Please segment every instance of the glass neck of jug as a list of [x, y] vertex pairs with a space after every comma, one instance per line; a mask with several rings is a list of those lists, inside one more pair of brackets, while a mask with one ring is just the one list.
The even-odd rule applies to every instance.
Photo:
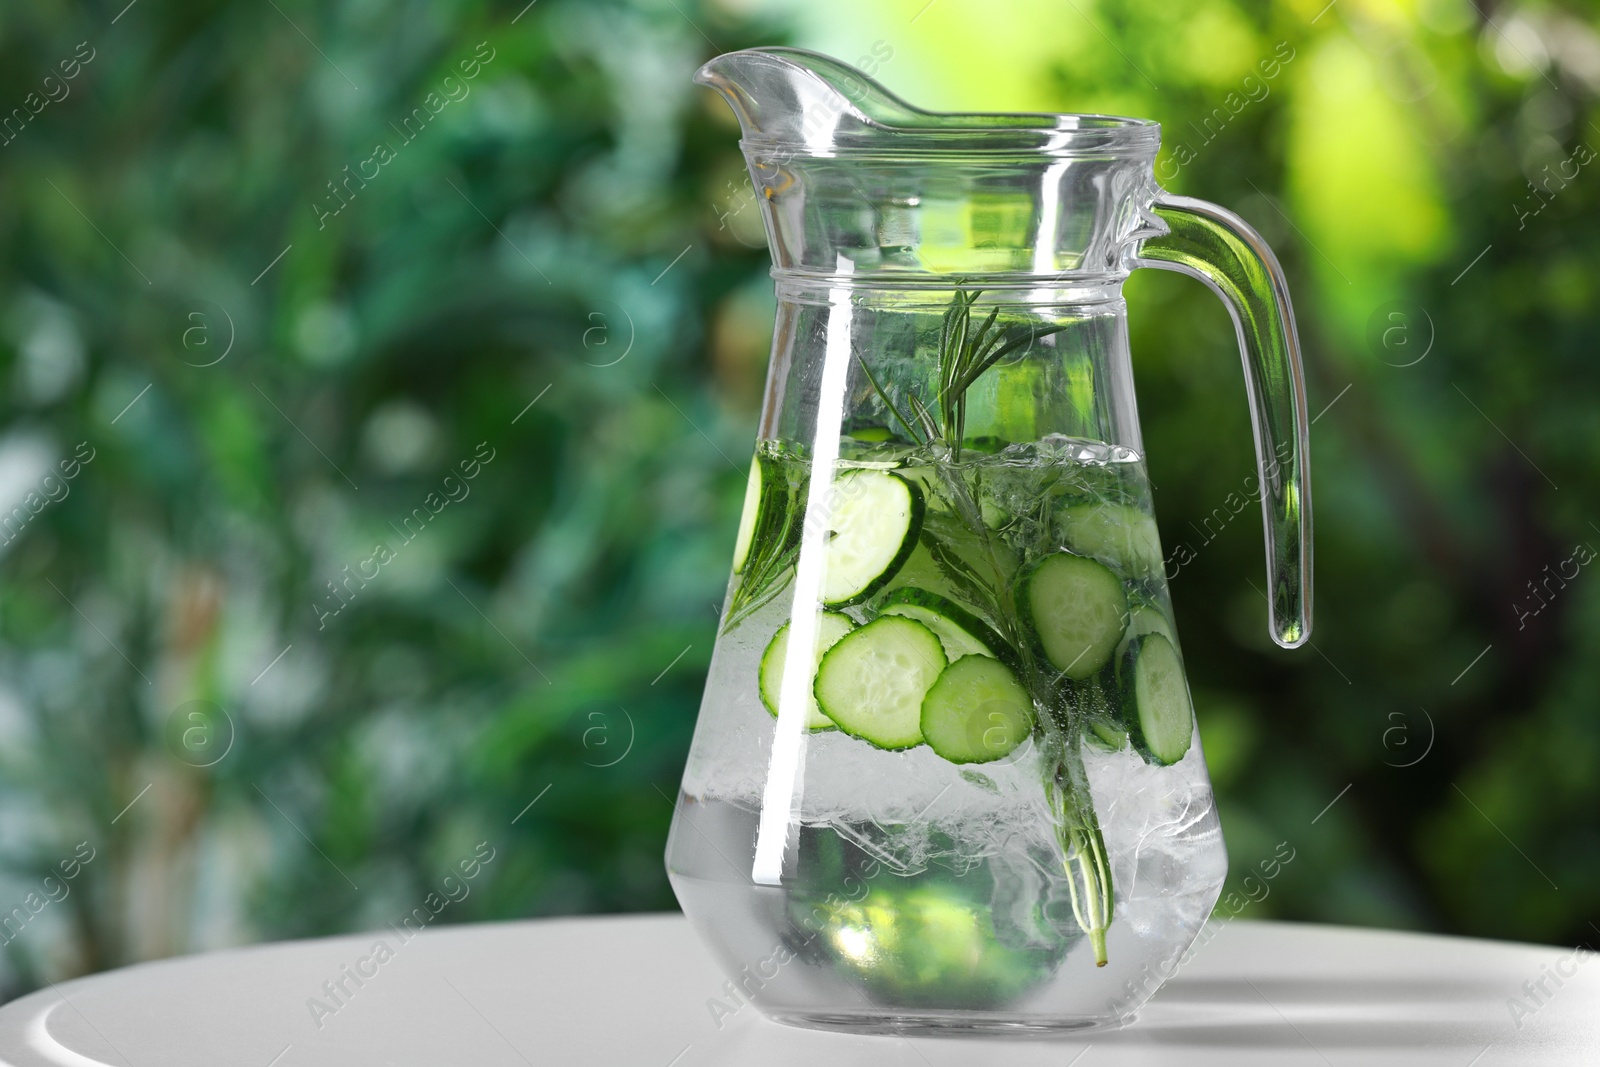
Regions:
[[941, 114], [913, 107], [849, 66], [813, 52], [773, 48], [730, 53], [710, 61], [696, 75], [729, 101], [743, 129], [741, 144], [759, 200], [780, 287], [1012, 290], [1025, 302], [1067, 299], [1115, 287], [1141, 265], [1181, 271], [1205, 282], [1223, 299], [1236, 323], [1252, 408], [1266, 539], [1272, 638], [1284, 647], [1296, 647], [1310, 636], [1311, 554], [1307, 421], [1298, 340], [1283, 274], [1269, 248], [1236, 216], [1211, 204], [1166, 195], [1152, 175], [1161, 130], [1153, 121], [1099, 115]]
[[741, 145], [758, 195], [776, 270], [910, 284], [962, 277], [1015, 285], [1034, 275], [1099, 285], [1126, 276], [1131, 241], [1160, 231], [1139, 209], [1153, 187], [1151, 167], [1159, 141], [1159, 126], [1143, 120], [1087, 115], [945, 115], [918, 110], [842, 63], [800, 50], [770, 49], [732, 53], [708, 62], [696, 77], [726, 97], [742, 124]]

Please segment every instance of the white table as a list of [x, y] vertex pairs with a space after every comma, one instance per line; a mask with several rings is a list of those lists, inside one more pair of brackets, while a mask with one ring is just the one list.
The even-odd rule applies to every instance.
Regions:
[[[48, 987], [0, 1008], [0, 1062], [18, 1067], [45, 1065], [141, 1067], [305, 1067], [313, 1065], [537, 1065], [808, 1067], [951, 1067], [994, 1063], [1086, 1067], [1137, 1064], [1403, 1067], [1600, 1064], [1600, 962], [1563, 949], [1333, 927], [1239, 921], [1229, 923], [1126, 1029], [1074, 1038], [1017, 1040], [853, 1037], [773, 1025], [747, 1007], [717, 1026], [706, 1004], [724, 981], [681, 917], [659, 915], [446, 927], [421, 933], [382, 963], [368, 956], [379, 937], [397, 945], [393, 932], [268, 945], [145, 964]], [[336, 1011], [315, 1020], [307, 1002], [366, 956], [369, 974]], [[1565, 961], [1560, 970], [1577, 972], [1536, 1006], [1522, 989]], [[1506, 1001], [1515, 995], [1537, 1010], [1515, 1023]]]

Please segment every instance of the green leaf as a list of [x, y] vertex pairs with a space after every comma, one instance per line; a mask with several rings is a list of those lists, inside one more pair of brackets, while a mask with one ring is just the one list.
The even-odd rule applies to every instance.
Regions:
[[[858, 355], [858, 360], [869, 383], [887, 409], [902, 425], [911, 439], [919, 445], [926, 445], [936, 434], [930, 431], [926, 437], [919, 438], [912, 423], [898, 408], [872, 373], [865, 361]], [[920, 404], [912, 397], [907, 397], [920, 408]], [[927, 427], [931, 425], [925, 418], [923, 426]]]

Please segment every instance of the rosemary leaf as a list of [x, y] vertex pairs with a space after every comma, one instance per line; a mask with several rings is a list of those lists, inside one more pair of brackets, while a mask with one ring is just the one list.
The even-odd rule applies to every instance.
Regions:
[[1063, 324], [1036, 330], [1030, 330], [1008, 342], [998, 345], [995, 349], [983, 356], [972, 361], [968, 376], [960, 386], [963, 393], [980, 376], [1001, 359], [1020, 348], [1067, 329], [1070, 324]]
[[769, 602], [787, 587], [793, 575], [793, 564], [798, 554], [798, 547], [791, 547], [775, 557], [772, 567], [760, 575], [755, 575], [748, 571], [734, 595], [727, 621], [722, 630], [724, 634], [730, 632], [752, 614]]
[[976, 354], [984, 352], [994, 344], [998, 335], [991, 334], [995, 324], [1000, 309], [998, 305], [992, 308], [990, 313], [976, 334], [972, 335], [968, 347], [970, 353], [965, 361], [970, 365], [976, 358]]
[[998, 598], [994, 590], [958, 555], [935, 536], [925, 532], [923, 541], [944, 576], [970, 604], [982, 608], [985, 613], [992, 617], [998, 612]]
[[[920, 439], [912, 423], [898, 408], [877, 380], [864, 360], [858, 355], [858, 360], [868, 381], [889, 412], [901, 423], [914, 443], [925, 446], [936, 435], [931, 433], [926, 437]], [[914, 397], [908, 396], [908, 400], [920, 409], [920, 405]], [[925, 420], [924, 427], [929, 425]]]
[[927, 438], [924, 443], [928, 443], [940, 437], [939, 429], [932, 416], [920, 399], [913, 395], [908, 394], [907, 398], [923, 428]]

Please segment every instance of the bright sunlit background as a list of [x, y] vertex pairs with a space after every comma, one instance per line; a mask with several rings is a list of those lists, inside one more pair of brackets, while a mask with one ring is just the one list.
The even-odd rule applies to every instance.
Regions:
[[727, 108], [689, 77], [713, 53], [759, 44], [800, 43], [861, 64], [914, 103], [937, 109], [1103, 111], [1158, 118], [1166, 128], [1158, 174], [1170, 189], [1232, 206], [1274, 244], [1291, 277], [1310, 380], [1317, 556], [1315, 645], [1289, 654], [1267, 642], [1259, 519], [1228, 511], [1254, 462], [1242, 378], [1225, 310], [1195, 282], [1146, 271], [1127, 284], [1141, 412], [1165, 548], [1192, 550], [1171, 588], [1228, 844], [1240, 875], [1286, 840], [1297, 854], [1248, 914], [1568, 943], [1595, 937], [1600, 891], [1600, 580], [1587, 565], [1600, 547], [1600, 164], [1600, 18], [1589, 4], [1355, 0], [1045, 0], [776, 3], [692, 0], [280, 0], [274, 3], [80, 1], [0, 10], [0, 958], [0, 997], [84, 971], [200, 949], [380, 926], [417, 906], [485, 842], [494, 854], [439, 922], [674, 907], [661, 852], [713, 638], [754, 431], [773, 312], [766, 251]]

